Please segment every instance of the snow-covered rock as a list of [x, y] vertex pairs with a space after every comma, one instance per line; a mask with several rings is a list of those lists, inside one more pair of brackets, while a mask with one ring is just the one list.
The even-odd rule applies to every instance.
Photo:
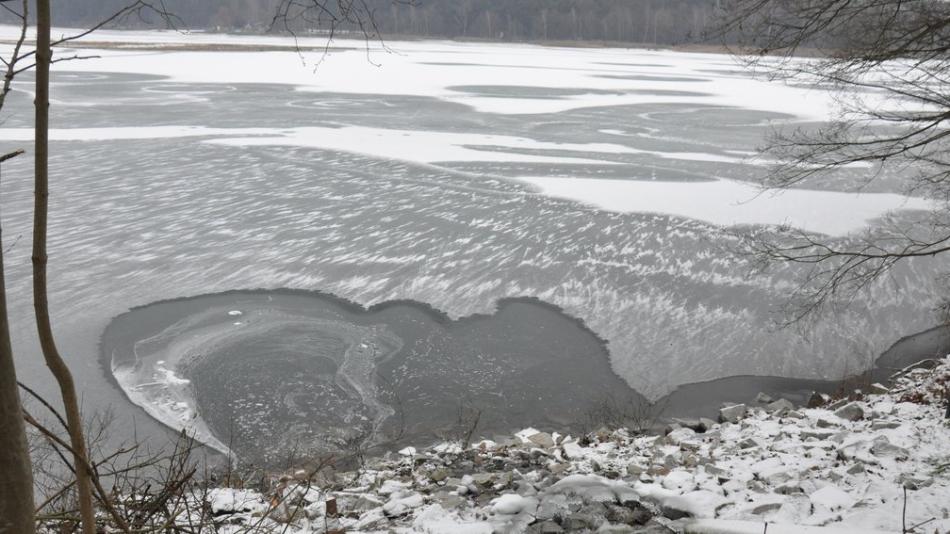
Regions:
[[734, 405], [726, 406], [720, 409], [719, 414], [719, 418], [721, 422], [725, 422], [736, 423], [745, 416], [747, 409], [746, 405], [742, 404], [736, 404]]
[[[927, 532], [950, 532], [950, 469], [939, 467], [950, 465], [950, 425], [944, 417], [941, 392], [950, 379], [950, 358], [933, 368], [909, 374], [888, 385], [887, 391], [830, 404], [824, 398], [817, 407], [792, 409], [781, 399], [764, 406], [724, 406], [722, 423], [682, 420], [665, 436], [640, 435], [624, 430], [602, 430], [577, 439], [531, 429], [468, 447], [447, 443], [428, 448], [407, 447], [395, 455], [369, 461], [367, 467], [355, 473], [338, 473], [336, 487], [287, 487], [294, 476], [284, 477], [279, 495], [305, 512], [280, 525], [289, 534], [316, 534], [332, 521], [347, 532], [440, 533], [486, 534], [492, 532], [540, 534], [579, 531], [620, 532], [673, 532], [740, 534], [768, 532], [772, 534], [850, 534], [901, 531], [905, 487], [907, 494], [907, 525], [928, 521]], [[248, 523], [267, 511], [274, 493], [213, 488], [202, 505], [223, 520]], [[333, 515], [325, 502], [335, 498], [339, 514]]]

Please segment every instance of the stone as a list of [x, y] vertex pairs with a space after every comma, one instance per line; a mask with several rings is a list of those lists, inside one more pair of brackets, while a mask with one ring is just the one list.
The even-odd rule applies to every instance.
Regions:
[[905, 459], [909, 458], [910, 454], [908, 450], [898, 446], [891, 444], [889, 440], [884, 436], [879, 436], [874, 439], [870, 451], [875, 457], [888, 457], [898, 459]]
[[813, 392], [809, 398], [806, 404], [807, 408], [817, 408], [822, 406], [829, 400], [828, 396], [817, 392]]
[[510, 436], [504, 437], [496, 437], [492, 441], [496, 442], [496, 448], [508, 448], [520, 446], [521, 442], [519, 439]]
[[793, 476], [786, 470], [774, 470], [772, 471], [761, 475], [761, 479], [765, 482], [773, 486], [778, 486], [791, 480]]
[[663, 432], [664, 435], [668, 435], [673, 432], [682, 428], [684, 428], [678, 422], [674, 422], [664, 427]]
[[662, 516], [668, 519], [675, 520], [693, 517], [692, 513], [688, 508], [688, 503], [683, 498], [671, 498], [666, 500], [661, 504], [660, 509]]
[[679, 443], [681, 450], [695, 453], [699, 451], [702, 447], [702, 442], [695, 439], [689, 440], [684, 440]]
[[904, 473], [899, 476], [898, 481], [901, 485], [909, 490], [919, 490], [931, 486], [934, 482], [933, 478]]
[[557, 516], [567, 512], [568, 510], [568, 500], [566, 496], [562, 494], [549, 494], [540, 499], [540, 504], [535, 514], [538, 520], [544, 521], [553, 519]]
[[856, 462], [846, 470], [846, 474], [856, 475], [864, 473], [866, 470], [864, 464], [861, 462]]
[[869, 386], [869, 393], [874, 395], [878, 395], [890, 393], [890, 389], [883, 385], [879, 383], [874, 383]]
[[800, 434], [801, 438], [808, 439], [827, 440], [837, 433], [832, 430], [802, 430]]
[[727, 406], [720, 409], [719, 414], [719, 420], [722, 422], [736, 423], [745, 416], [747, 409], [746, 405], [742, 404], [737, 404], [735, 405]]
[[752, 509], [752, 513], [756, 515], [761, 515], [769, 513], [778, 510], [782, 507], [782, 503], [778, 502], [773, 502], [762, 504], [757, 506]]
[[677, 454], [668, 454], [664, 456], [662, 461], [665, 468], [669, 469], [673, 469], [681, 464], [681, 458], [678, 452]]
[[642, 525], [648, 522], [654, 516], [645, 507], [638, 503], [635, 507], [622, 506], [611, 504], [606, 505], [606, 519], [612, 523], [619, 523], [629, 525]]
[[893, 429], [897, 428], [901, 426], [899, 422], [893, 421], [874, 421], [871, 426], [871, 430], [876, 430]]
[[419, 507], [423, 505], [423, 497], [417, 493], [409, 493], [405, 495], [393, 496], [383, 507], [383, 513], [388, 517], [399, 517], [405, 515], [411, 510]]
[[837, 423], [824, 418], [818, 418], [815, 425], [819, 428], [830, 428], [838, 426]]
[[813, 505], [823, 507], [831, 511], [845, 510], [849, 509], [855, 505], [856, 501], [852, 496], [845, 491], [833, 485], [827, 485], [813, 492], [809, 495], [809, 499]]
[[482, 486], [489, 486], [493, 484], [495, 477], [492, 473], [476, 473], [471, 476], [473, 483]]
[[550, 472], [554, 475], [560, 475], [566, 472], [568, 468], [568, 463], [556, 463], [549, 466]]
[[703, 417], [699, 417], [699, 422], [702, 428], [701, 432], [705, 433], [711, 431], [717, 424], [715, 420]]
[[565, 530], [570, 532], [577, 531], [586, 531], [595, 530], [606, 522], [606, 509], [602, 504], [596, 503], [592, 503], [582, 507], [577, 511], [570, 514], [566, 517], [562, 517], [561, 525]]
[[759, 445], [753, 438], [746, 438], [738, 443], [739, 448], [743, 449], [747, 449], [755, 447]]
[[804, 415], [798, 411], [796, 410], [790, 410], [784, 415], [787, 417], [795, 419], [803, 419]]
[[637, 528], [635, 532], [638, 534], [675, 534], [682, 531], [675, 528], [671, 525], [666, 525], [667, 519], [660, 517], [656, 517], [643, 526]]
[[804, 490], [798, 482], [790, 482], [774, 488], [775, 493], [783, 495], [792, 495], [803, 494]]
[[696, 432], [689, 428], [678, 428], [667, 435], [668, 441], [673, 444], [678, 445], [684, 441], [695, 436]]
[[639, 508], [643, 506], [640, 499], [640, 495], [631, 487], [624, 488], [620, 487], [615, 487], [614, 492], [616, 496], [616, 501], [621, 505], [630, 508]]
[[572, 515], [562, 519], [561, 524], [568, 532], [581, 531], [590, 531], [593, 526], [588, 521], [590, 518]]
[[773, 398], [767, 394], [761, 392], [756, 395], [755, 401], [761, 404], [769, 404], [773, 402]]
[[551, 434], [544, 432], [539, 432], [528, 437], [527, 440], [539, 447], [547, 449], [555, 447], [555, 443], [553, 438], [552, 438]]
[[832, 435], [827, 439], [830, 441], [838, 444], [842, 444], [853, 434], [846, 430], [841, 431], [837, 432]]
[[768, 413], [787, 413], [787, 412], [795, 409], [795, 405], [786, 399], [780, 399], [768, 404], [765, 409]]
[[727, 475], [727, 471], [723, 469], [711, 464], [704, 465], [705, 472], [710, 475], [718, 477], [722, 477]]
[[530, 525], [526, 531], [526, 534], [556, 534], [563, 533], [564, 529], [554, 521], [546, 520]]
[[677, 424], [682, 427], [691, 429], [695, 432], [701, 432], [705, 431], [701, 422], [700, 419], [690, 419], [674, 418], [673, 421]]
[[627, 464], [626, 468], [629, 476], [638, 476], [643, 473], [646, 472], [646, 468], [635, 461], [631, 461], [631, 462]]
[[464, 498], [456, 495], [448, 494], [440, 494], [434, 497], [442, 507], [447, 510], [457, 509], [467, 502]]
[[382, 506], [384, 504], [381, 500], [377, 499], [370, 495], [360, 495], [359, 497], [351, 501], [346, 501], [341, 504], [341, 508], [346, 512], [356, 512], [363, 513], [375, 508]]
[[694, 468], [698, 466], [704, 460], [695, 454], [690, 453], [686, 455], [683, 459], [683, 465], [689, 468]]
[[653, 478], [661, 476], [665, 476], [670, 473], [670, 468], [665, 466], [659, 465], [654, 465], [649, 468], [646, 472], [641, 475], [641, 480], [644, 480], [645, 477], [649, 478]]
[[838, 417], [850, 421], [856, 421], [864, 418], [864, 411], [860, 405], [855, 402], [851, 402], [835, 410], [834, 414]]
[[437, 469], [429, 473], [429, 479], [437, 483], [441, 482], [447, 479], [449, 474], [447, 470], [443, 469]]
[[834, 411], [848, 404], [850, 399], [844, 398], [830, 403], [827, 407], [828, 410]]

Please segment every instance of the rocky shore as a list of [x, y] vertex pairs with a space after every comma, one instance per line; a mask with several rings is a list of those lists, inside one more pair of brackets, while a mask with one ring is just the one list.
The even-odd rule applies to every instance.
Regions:
[[443, 443], [420, 451], [411, 447], [370, 461], [354, 472], [322, 473], [315, 480], [303, 471], [285, 474], [275, 495], [228, 488], [212, 489], [205, 497], [217, 519], [237, 530], [268, 514], [268, 520], [292, 533], [339, 532], [502, 533], [619, 532], [670, 533], [797, 533], [950, 532], [950, 432], [944, 398], [950, 382], [949, 358], [900, 372], [887, 386], [877, 384], [833, 398], [816, 394], [806, 407], [761, 395], [755, 405], [729, 405], [721, 408], [719, 419], [675, 420], [657, 435], [635, 435], [624, 429], [605, 429], [578, 438], [527, 429], [509, 437], [471, 444]]

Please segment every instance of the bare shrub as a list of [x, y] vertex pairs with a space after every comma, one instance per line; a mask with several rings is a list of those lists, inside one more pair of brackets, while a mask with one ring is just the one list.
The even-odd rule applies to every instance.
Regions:
[[667, 402], [652, 402], [642, 397], [630, 398], [620, 400], [609, 394], [600, 401], [591, 406], [586, 413], [587, 430], [594, 430], [601, 427], [605, 427], [612, 430], [624, 428], [639, 434], [646, 433], [654, 427], [663, 413], [666, 409]]
[[440, 438], [448, 442], [455, 443], [459, 445], [463, 450], [469, 447], [475, 434], [481, 423], [483, 413], [481, 408], [473, 405], [470, 401], [460, 400], [457, 407], [455, 420], [442, 431], [439, 434]]

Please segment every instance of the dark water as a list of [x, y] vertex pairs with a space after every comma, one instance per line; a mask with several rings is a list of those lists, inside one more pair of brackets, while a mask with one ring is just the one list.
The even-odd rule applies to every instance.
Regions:
[[944, 358], [950, 353], [950, 326], [940, 326], [919, 333], [907, 336], [899, 340], [875, 360], [874, 367], [865, 373], [851, 377], [848, 381], [836, 380], [818, 380], [787, 378], [770, 376], [736, 376], [715, 380], [683, 385], [659, 401], [665, 408], [664, 415], [683, 417], [715, 416], [723, 402], [749, 403], [761, 392], [776, 398], [785, 398], [797, 404], [805, 404], [812, 392], [833, 393], [847, 383], [859, 386], [864, 383], [886, 383], [893, 373], [923, 360]]
[[[505, 433], [529, 426], [554, 429], [582, 429], [592, 407], [608, 396], [636, 403], [643, 399], [612, 371], [604, 341], [556, 308], [529, 298], [500, 301], [496, 313], [453, 320], [427, 306], [409, 302], [391, 302], [365, 309], [329, 295], [292, 291], [252, 291], [221, 294], [155, 303], [118, 316], [105, 331], [101, 346], [105, 365], [133, 365], [143, 371], [137, 382], [149, 388], [154, 376], [142, 352], [142, 344], [163, 345], [153, 360], [173, 362], [178, 376], [190, 380], [197, 411], [214, 435], [242, 458], [273, 462], [293, 451], [329, 450], [346, 446], [347, 440], [363, 438], [372, 443], [430, 440], [456, 437], [478, 414], [477, 436]], [[361, 361], [361, 347], [373, 355]], [[243, 312], [240, 317], [228, 316], [228, 310]], [[161, 335], [177, 328], [165, 341]], [[142, 361], [134, 363], [136, 349]], [[182, 422], [169, 420], [171, 427]]]

